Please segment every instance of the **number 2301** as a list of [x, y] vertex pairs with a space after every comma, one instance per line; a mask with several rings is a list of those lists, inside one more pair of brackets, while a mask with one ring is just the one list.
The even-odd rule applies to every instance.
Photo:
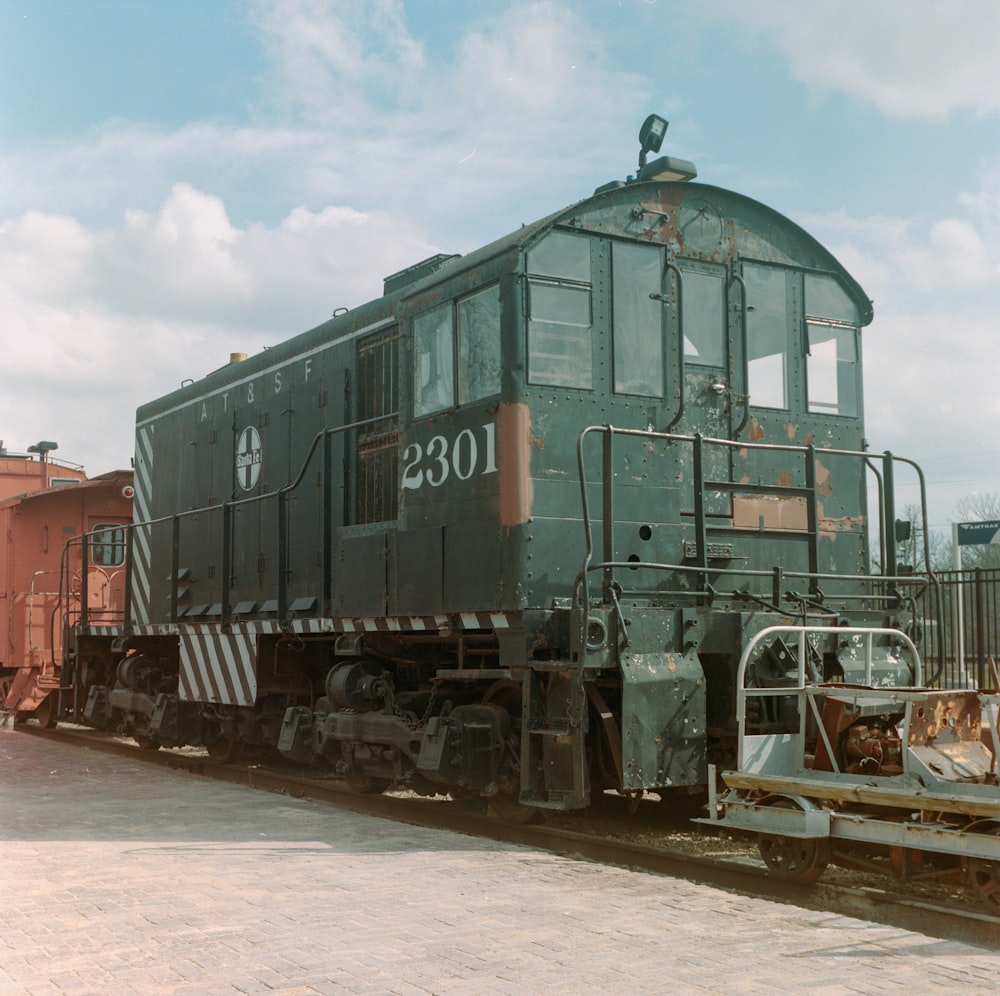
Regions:
[[481, 426], [479, 430], [462, 429], [452, 441], [441, 435], [436, 435], [424, 446], [418, 443], [412, 443], [407, 446], [403, 455], [404, 466], [401, 483], [402, 489], [417, 490], [425, 484], [438, 488], [452, 476], [464, 482], [477, 473], [484, 475], [497, 472], [496, 457], [495, 424], [488, 423]]

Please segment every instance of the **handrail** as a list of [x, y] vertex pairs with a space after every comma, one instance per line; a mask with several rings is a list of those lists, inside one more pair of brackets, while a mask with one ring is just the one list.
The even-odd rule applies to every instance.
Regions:
[[733, 282], [738, 283], [741, 289], [740, 300], [740, 328], [738, 340], [741, 344], [742, 358], [743, 414], [741, 421], [733, 431], [733, 437], [737, 438], [747, 424], [750, 418], [749, 369], [749, 363], [747, 339], [747, 293], [745, 281], [741, 274], [734, 272], [730, 277], [727, 286], [727, 297], [729, 287]]
[[[288, 484], [265, 493], [226, 501], [219, 505], [203, 506], [133, 523], [126, 527], [130, 552], [133, 544], [132, 535], [135, 530], [171, 523], [172, 532], [171, 549], [171, 576], [175, 581], [171, 594], [170, 618], [172, 623], [177, 623], [178, 614], [176, 581], [180, 563], [180, 524], [182, 520], [199, 515], [221, 513], [225, 521], [238, 508], [274, 499], [278, 500], [279, 530], [279, 592], [278, 619], [286, 620], [287, 608], [286, 572], [287, 566], [287, 534], [281, 535], [282, 529], [287, 529], [287, 499], [301, 484], [320, 443], [337, 435], [399, 418], [398, 411], [320, 430], [314, 437], [303, 459], [299, 472]], [[231, 540], [227, 539], [228, 529], [224, 529], [222, 543], [223, 622], [230, 621], [226, 611], [231, 609], [229, 602], [229, 583], [232, 554]], [[132, 585], [128, 584], [126, 598], [126, 618], [131, 624]], [[324, 473], [328, 475], [331, 470], [330, 461], [327, 457], [324, 461]], [[325, 538], [324, 546], [328, 549], [329, 545]], [[331, 492], [325, 490], [327, 498]]]
[[[811, 634], [834, 635], [838, 637], [859, 635], [865, 637], [865, 687], [889, 693], [897, 689], [890, 687], [884, 689], [872, 685], [872, 652], [875, 637], [884, 636], [904, 643], [912, 656], [911, 674], [914, 688], [921, 685], [921, 658], [911, 638], [901, 630], [881, 627], [857, 627], [785, 625], [778, 624], [762, 628], [748, 641], [741, 655], [737, 671], [736, 683], [737, 699], [736, 708], [738, 743], [738, 771], [744, 767], [744, 746], [746, 734], [746, 703], [748, 695], [758, 698], [787, 696], [792, 693], [805, 690], [810, 683], [806, 681], [806, 662], [808, 658], [807, 636]], [[778, 634], [798, 634], [797, 686], [767, 686], [750, 689], [746, 688], [746, 669], [755, 650], [765, 639]], [[800, 719], [800, 723], [805, 721], [804, 714]]]
[[676, 337], [678, 345], [677, 366], [678, 390], [678, 409], [665, 430], [670, 432], [680, 421], [684, 415], [686, 403], [685, 394], [685, 347], [683, 313], [683, 274], [679, 267], [669, 260], [665, 263], [665, 271], [671, 271], [675, 274], [677, 282], [677, 328]]
[[[809, 499], [807, 533], [810, 537], [809, 570], [805, 572], [784, 572], [784, 577], [810, 581], [810, 597], [819, 598], [818, 583], [823, 580], [839, 580], [897, 587], [927, 583], [922, 575], [821, 574], [818, 569], [818, 514], [815, 504], [815, 463], [818, 456], [840, 456], [857, 459], [871, 465], [871, 451], [828, 448], [817, 449], [813, 446], [741, 441], [659, 431], [616, 427], [605, 424], [585, 427], [578, 435], [577, 454], [585, 544], [585, 558], [574, 587], [574, 597], [581, 597], [585, 608], [590, 604], [590, 572], [595, 569], [603, 570], [605, 587], [614, 582], [614, 570], [621, 568], [683, 572], [703, 575], [707, 573], [707, 547], [703, 493], [707, 484], [718, 490], [744, 490], [750, 493], [798, 494]], [[695, 564], [623, 563], [614, 561], [613, 543], [614, 503], [613, 441], [617, 435], [691, 446], [694, 476], [694, 522], [696, 545]], [[734, 481], [704, 481], [700, 454], [706, 446], [716, 446], [732, 450], [799, 454], [805, 459], [805, 483], [801, 486], [756, 485]], [[588, 491], [587, 438], [594, 433], [602, 434], [603, 504], [602, 513], [604, 556], [596, 563], [593, 533], [593, 517]], [[916, 462], [887, 452], [882, 457], [884, 463], [906, 464], [915, 471], [920, 481], [922, 497], [926, 493], [923, 472]], [[712, 568], [712, 574], [751, 577], [771, 576], [771, 572], [739, 568]], [[700, 577], [695, 590], [684, 594], [699, 596], [708, 594], [705, 577]]]

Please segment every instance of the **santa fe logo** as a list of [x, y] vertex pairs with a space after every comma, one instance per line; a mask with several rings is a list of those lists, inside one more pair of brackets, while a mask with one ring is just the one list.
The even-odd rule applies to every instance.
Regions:
[[243, 431], [238, 440], [236, 451], [236, 477], [241, 487], [246, 491], [252, 490], [256, 485], [259, 479], [262, 461], [262, 452], [260, 436], [257, 430], [252, 427], [247, 427]]

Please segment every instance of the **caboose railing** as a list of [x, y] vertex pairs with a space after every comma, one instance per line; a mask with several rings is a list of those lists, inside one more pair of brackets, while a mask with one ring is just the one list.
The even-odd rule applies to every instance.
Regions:
[[[591, 575], [598, 571], [602, 577], [602, 593], [606, 600], [616, 601], [622, 578], [639, 568], [690, 578], [690, 586], [668, 591], [661, 588], [646, 593], [652, 596], [704, 599], [722, 595], [748, 601], [784, 614], [801, 615], [806, 605], [821, 608], [824, 581], [857, 583], [867, 589], [862, 595], [838, 595], [843, 600], [862, 599], [869, 603], [897, 604], [905, 597], [915, 599], [934, 575], [899, 574], [894, 541], [884, 543], [883, 574], [821, 573], [819, 549], [820, 529], [816, 482], [816, 456], [850, 458], [869, 466], [878, 458], [870, 452], [730, 440], [602, 425], [588, 427], [579, 434], [577, 450], [586, 554], [577, 582], [577, 597], [585, 608], [591, 601]], [[690, 455], [684, 465], [692, 467], [690, 529], [693, 538], [692, 550], [684, 555], [685, 562], [668, 563], [615, 560], [615, 442], [618, 437], [636, 437], [650, 444], [690, 448]], [[750, 533], [732, 526], [710, 525], [705, 496], [709, 493], [728, 495], [731, 507], [734, 494], [801, 498], [806, 505], [806, 526], [802, 531], [782, 533], [782, 539], [799, 538], [808, 544], [806, 571], [711, 565], [709, 531]], [[801, 458], [800, 484], [756, 484], [742, 481], [705, 479], [705, 453], [710, 446], [743, 453], [772, 453]], [[882, 536], [889, 535], [895, 524], [894, 465], [903, 463], [914, 470], [919, 482], [922, 519], [926, 523], [926, 490], [922, 471], [915, 462], [886, 452], [881, 455], [881, 476], [879, 480], [879, 521]], [[586, 442], [597, 433], [601, 436], [600, 520], [601, 548], [598, 554], [590, 491], [598, 481], [589, 477]], [[784, 582], [794, 580], [804, 582], [808, 592], [798, 596], [799, 610], [792, 614], [782, 607]], [[745, 588], [722, 592], [708, 582], [711, 574], [714, 584], [726, 578], [744, 582], [755, 579], [767, 581], [763, 589], [753, 594]], [[923, 529], [925, 562], [930, 563], [927, 528]]]

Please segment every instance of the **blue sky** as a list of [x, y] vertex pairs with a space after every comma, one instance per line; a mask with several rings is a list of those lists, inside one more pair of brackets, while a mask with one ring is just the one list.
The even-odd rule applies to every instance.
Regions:
[[60, 441], [59, 455], [97, 473], [129, 462], [134, 407], [222, 364], [232, 351], [254, 352], [380, 293], [382, 277], [437, 251], [466, 252], [635, 169], [638, 125], [653, 110], [671, 119], [664, 151], [696, 161], [701, 180], [754, 196], [802, 224], [841, 257], [874, 300], [876, 319], [865, 335], [869, 444], [918, 459], [931, 479], [931, 521], [944, 525], [962, 495], [1000, 492], [1000, 364], [994, 344], [1000, 307], [1000, 84], [1000, 5], [988, 0], [852, 0], [685, 3], [674, 0], [544, 0], [514, 3], [461, 0], [4, 0], [0, 5], [0, 310], [6, 357], [0, 377], [0, 433], [12, 451], [45, 437]]

